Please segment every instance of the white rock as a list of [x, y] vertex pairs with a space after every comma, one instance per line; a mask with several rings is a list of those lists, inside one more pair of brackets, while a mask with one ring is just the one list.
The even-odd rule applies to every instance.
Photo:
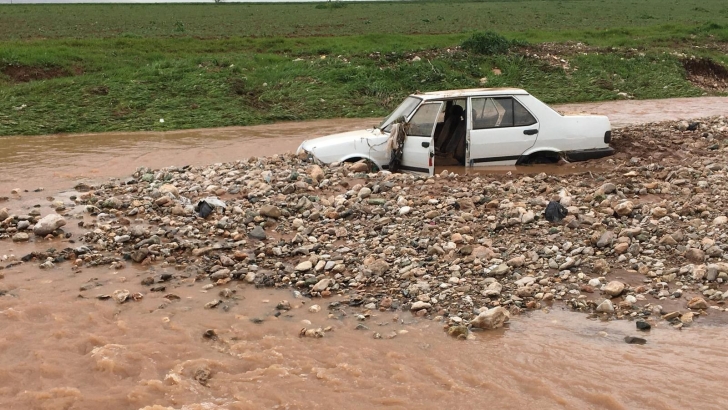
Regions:
[[331, 281], [332, 280], [328, 278], [324, 278], [315, 284], [311, 290], [315, 292], [321, 292], [327, 289], [328, 288]]
[[596, 311], [600, 313], [613, 313], [614, 311], [614, 307], [611, 301], [612, 300], [606, 299], [597, 306]]
[[307, 271], [311, 269], [312, 269], [313, 265], [311, 261], [306, 261], [299, 263], [295, 268], [296, 271], [301, 272]]
[[611, 281], [603, 288], [603, 292], [612, 297], [614, 297], [618, 296], [623, 292], [625, 288], [625, 284], [619, 281]]
[[57, 214], [49, 214], [41, 219], [37, 222], [34, 228], [34, 232], [36, 235], [43, 236], [50, 234], [57, 229], [65, 225], [66, 225], [66, 220], [61, 216]]
[[470, 322], [473, 327], [484, 329], [496, 329], [501, 327], [510, 320], [510, 314], [504, 307], [496, 307], [480, 313], [475, 319]]
[[423, 309], [429, 309], [431, 308], [431, 304], [426, 302], [420, 301], [416, 301], [411, 305], [410, 310], [413, 311], [417, 311]]

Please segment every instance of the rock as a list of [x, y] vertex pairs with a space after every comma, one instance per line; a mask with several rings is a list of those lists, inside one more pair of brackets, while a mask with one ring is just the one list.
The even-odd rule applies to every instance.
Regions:
[[507, 265], [513, 267], [520, 267], [524, 265], [526, 260], [526, 259], [525, 255], [522, 255], [515, 257], [507, 261]]
[[661, 218], [667, 215], [667, 209], [666, 209], [662, 207], [655, 207], [657, 208], [653, 208], [651, 212], [652, 217], [657, 218]]
[[371, 270], [374, 275], [380, 276], [387, 272], [390, 268], [389, 263], [382, 259], [376, 259], [372, 261], [365, 261], [365, 266], [370, 270]]
[[178, 188], [171, 184], [165, 184], [159, 187], [159, 189], [160, 193], [165, 194], [171, 194], [175, 197], [179, 197], [179, 193]]
[[643, 331], [647, 331], [651, 329], [651, 325], [647, 322], [643, 320], [640, 320], [636, 321], [636, 328], [639, 330]]
[[476, 246], [472, 251], [471, 256], [479, 259], [482, 261], [488, 261], [494, 257], [495, 257], [495, 252], [491, 248], [483, 246]]
[[403, 216], [409, 214], [411, 211], [411, 207], [407, 206], [404, 206], [400, 208], [398, 212], [400, 216]]
[[510, 270], [509, 266], [507, 264], [503, 263], [502, 263], [490, 271], [490, 275], [491, 274], [495, 276], [501, 276], [507, 274]]
[[521, 223], [523, 224], [527, 224], [533, 222], [535, 219], [535, 215], [533, 211], [530, 210], [521, 216]]
[[269, 204], [264, 204], [259, 210], [259, 214], [262, 216], [269, 217], [275, 219], [279, 219], [282, 215], [282, 211], [276, 206]]
[[705, 252], [699, 249], [695, 248], [690, 248], [685, 252], [684, 257], [691, 262], [696, 263], [702, 263], [705, 259]]
[[268, 237], [265, 231], [260, 225], [256, 225], [252, 231], [248, 234], [251, 238], [260, 240], [264, 240]]
[[369, 166], [367, 162], [365, 161], [359, 161], [351, 165], [351, 168], [350, 168], [352, 172], [368, 172], [369, 170]]
[[416, 301], [411, 305], [410, 310], [412, 311], [416, 311], [424, 309], [429, 309], [432, 307], [430, 303], [425, 302], [421, 301]]
[[604, 183], [595, 193], [595, 195], [601, 195], [610, 194], [616, 191], [616, 185], [612, 183]]
[[666, 314], [662, 316], [663, 319], [669, 321], [681, 316], [681, 314], [679, 311], [675, 311]]
[[708, 309], [708, 305], [704, 298], [698, 297], [693, 297], [688, 303], [687, 307], [690, 309]]
[[469, 332], [467, 326], [461, 325], [455, 325], [457, 326], [452, 326], [448, 328], [448, 335], [459, 339], [466, 339], [468, 335]]
[[665, 245], [671, 245], [669, 246], [677, 245], [678, 242], [669, 234], [664, 234], [661, 238], [659, 242], [660, 244]]
[[631, 214], [633, 210], [634, 206], [634, 204], [630, 201], [625, 201], [618, 204], [614, 207], [614, 211], [620, 216], [626, 216]]
[[212, 251], [214, 249], [211, 247], [205, 247], [201, 248], [197, 248], [192, 250], [192, 256], [197, 257], [199, 257], [204, 255]]
[[125, 290], [115, 290], [112, 295], [113, 299], [119, 304], [121, 304], [125, 302], [129, 299], [130, 293], [128, 290], [124, 289]]
[[[593, 266], [593, 270], [594, 274], [601, 275], [608, 273], [610, 269], [608, 264], [606, 260], [604, 259], [598, 259], [594, 261]], [[592, 285], [593, 286], [597, 286], [599, 285], [599, 281], [597, 278], [597, 285]], [[591, 285], [591, 281], [590, 284]]]
[[364, 187], [360, 189], [357, 195], [360, 198], [368, 198], [371, 194], [371, 189], [367, 187]]
[[28, 234], [23, 232], [21, 232], [14, 234], [12, 237], [12, 241], [15, 242], [25, 242], [29, 241], [29, 236]]
[[289, 301], [285, 300], [281, 300], [276, 306], [277, 311], [278, 310], [287, 311], [291, 309], [292, 307]]
[[134, 262], [141, 263], [148, 256], [149, 252], [150, 251], [146, 248], [142, 248], [135, 251], [131, 254], [131, 258]]
[[232, 272], [228, 269], [219, 269], [210, 275], [210, 279], [213, 281], [217, 281], [222, 279], [226, 279], [230, 277]]
[[714, 264], [710, 264], [712, 265], [708, 265], [706, 274], [705, 279], [708, 281], [716, 281], [718, 277], [719, 273], [719, 268]]
[[625, 242], [621, 242], [616, 244], [615, 244], [613, 249], [614, 249], [615, 254], [619, 255], [624, 253], [629, 249], [630, 245], [630, 244]]
[[66, 220], [61, 216], [57, 214], [49, 214], [38, 221], [35, 226], [33, 230], [36, 235], [40, 236], [44, 236], [48, 235], [52, 233], [57, 229], [65, 225], [66, 225]]
[[487, 297], [497, 297], [501, 295], [502, 289], [503, 286], [498, 282], [494, 282], [490, 284], [489, 284], [487, 288], [483, 291], [483, 295]]
[[325, 177], [324, 171], [322, 169], [319, 165], [312, 165], [309, 170], [309, 174], [311, 177], [315, 182], [320, 183]]
[[163, 196], [158, 198], [154, 201], [156, 205], [161, 206], [166, 206], [171, 205], [173, 204], [173, 200], [167, 196]]
[[615, 235], [614, 232], [610, 231], [605, 231], [600, 237], [596, 244], [597, 248], [603, 248], [607, 246], [610, 246], [614, 240]]
[[610, 299], [606, 299], [600, 303], [596, 308], [596, 312], [601, 313], [614, 313], [614, 307]]
[[618, 296], [623, 292], [625, 288], [625, 284], [619, 281], [611, 281], [603, 288], [603, 292], [610, 296], [610, 297], [614, 297]]
[[324, 278], [319, 281], [315, 284], [311, 290], [313, 292], [322, 292], [328, 288], [332, 280], [328, 278]]
[[9, 213], [7, 208], [0, 208], [0, 222], [1, 222], [5, 220], [9, 217]]
[[[723, 225], [727, 223], [728, 223], [728, 216], [727, 216], [722, 215], [715, 218], [712, 223], [714, 225]], [[0, 220], [2, 219], [1, 217]]]
[[325, 334], [322, 328], [312, 329], [302, 328], [299, 333], [300, 338], [301, 337], [320, 338], [324, 337]]
[[317, 313], [321, 311], [321, 306], [316, 304], [314, 304], [308, 308], [308, 311], [311, 313]]
[[647, 343], [646, 339], [641, 338], [632, 336], [626, 336], [624, 339], [627, 344], [636, 344], [643, 345]]
[[300, 263], [295, 267], [295, 271], [302, 272], [308, 271], [312, 269], [313, 265], [311, 261], [305, 261]]
[[499, 328], [509, 321], [510, 315], [506, 309], [502, 307], [495, 307], [480, 313], [475, 319], [471, 321], [471, 326], [478, 328], [490, 330]]
[[692, 312], [686, 312], [680, 316], [680, 322], [684, 324], [690, 324], [694, 321], [693, 320], [695, 314]]

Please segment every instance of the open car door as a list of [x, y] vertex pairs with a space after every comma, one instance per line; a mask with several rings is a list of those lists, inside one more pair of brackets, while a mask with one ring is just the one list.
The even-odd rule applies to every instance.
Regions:
[[431, 176], [434, 174], [434, 133], [438, 117], [442, 109], [443, 102], [437, 101], [422, 104], [409, 121], [409, 130], [403, 146], [401, 170], [409, 172]]

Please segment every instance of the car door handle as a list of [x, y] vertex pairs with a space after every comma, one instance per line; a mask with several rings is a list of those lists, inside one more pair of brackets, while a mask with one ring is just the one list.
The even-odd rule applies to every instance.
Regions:
[[427, 148], [429, 148], [430, 144], [430, 142], [422, 142], [422, 147]]
[[527, 129], [529, 130], [525, 130], [522, 132], [526, 135], [534, 135], [538, 133], [538, 129]]

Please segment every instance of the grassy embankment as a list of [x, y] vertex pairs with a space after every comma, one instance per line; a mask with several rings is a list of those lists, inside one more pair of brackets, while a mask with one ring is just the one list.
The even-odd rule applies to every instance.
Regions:
[[[620, 91], [640, 99], [700, 95], [707, 92], [690, 82], [684, 64], [686, 56], [706, 57], [717, 63], [718, 71], [728, 63], [728, 7], [723, 0], [705, 0], [700, 2], [652, 0], [460, 2], [285, 4], [66, 5], [0, 6], [0, 135], [123, 130], [159, 130], [253, 124], [273, 121], [384, 115], [405, 95], [417, 90], [477, 87], [486, 76], [486, 86], [521, 86], [549, 103], [617, 99]], [[513, 41], [509, 52], [488, 55], [454, 49], [478, 30], [496, 31]], [[576, 49], [566, 41], [585, 43], [586, 48]], [[537, 46], [544, 41], [560, 43], [546, 48]], [[559, 58], [535, 58], [552, 52]], [[495, 75], [491, 69], [498, 67], [503, 74]]]

